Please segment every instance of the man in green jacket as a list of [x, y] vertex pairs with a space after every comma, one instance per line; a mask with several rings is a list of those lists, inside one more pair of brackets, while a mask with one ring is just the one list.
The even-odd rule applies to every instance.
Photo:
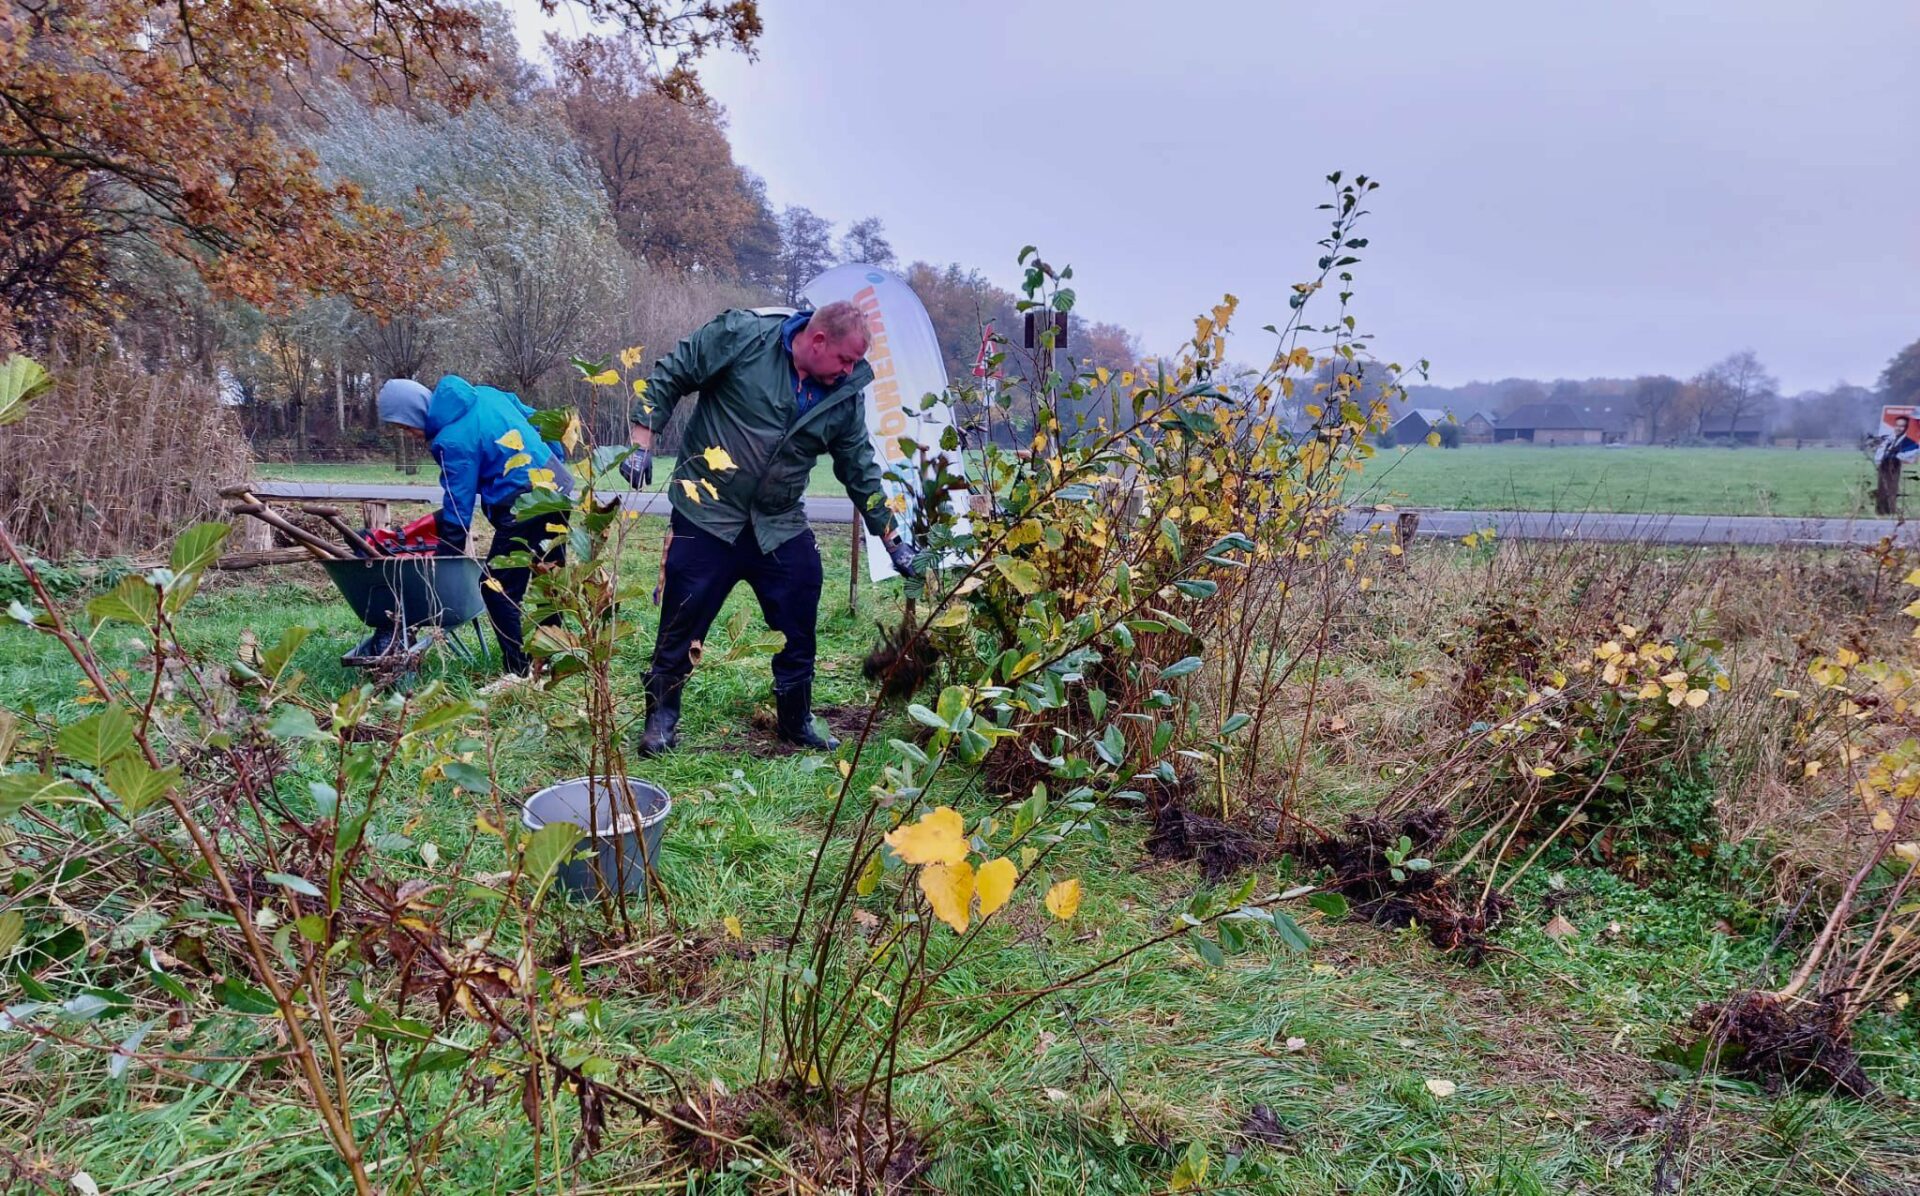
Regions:
[[865, 419], [863, 392], [874, 376], [864, 357], [871, 339], [867, 320], [853, 304], [837, 301], [815, 311], [788, 314], [730, 310], [710, 321], [657, 362], [634, 415], [631, 438], [637, 449], [621, 467], [635, 486], [649, 469], [653, 436], [667, 425], [679, 400], [697, 390], [701, 396], [687, 425], [669, 489], [672, 534], [666, 557], [659, 632], [646, 686], [647, 714], [640, 753], [653, 756], [676, 745], [683, 686], [693, 667], [693, 646], [703, 640], [736, 582], [752, 587], [769, 627], [785, 634], [785, 645], [771, 660], [780, 739], [820, 751], [839, 746], [814, 728], [811, 706], [822, 563], [802, 503], [812, 469], [820, 454], [831, 454], [836, 475], [870, 530], [883, 538], [896, 571], [909, 574], [915, 549], [893, 532]]

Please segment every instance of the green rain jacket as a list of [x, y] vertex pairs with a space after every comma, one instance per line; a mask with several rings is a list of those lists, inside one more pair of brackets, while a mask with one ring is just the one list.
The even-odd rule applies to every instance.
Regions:
[[[657, 433], [666, 427], [679, 400], [697, 390], [700, 397], [683, 433], [678, 462], [668, 486], [671, 506], [702, 529], [732, 544], [750, 527], [761, 552], [770, 552], [807, 528], [803, 499], [813, 466], [822, 453], [831, 453], [835, 474], [872, 532], [883, 536], [891, 525], [867, 428], [862, 393], [874, 375], [864, 360], [804, 413], [798, 415], [797, 373], [781, 332], [788, 315], [735, 309], [724, 312], [689, 336], [655, 364], [632, 421]], [[725, 451], [735, 468], [713, 469], [703, 452], [713, 446]]]

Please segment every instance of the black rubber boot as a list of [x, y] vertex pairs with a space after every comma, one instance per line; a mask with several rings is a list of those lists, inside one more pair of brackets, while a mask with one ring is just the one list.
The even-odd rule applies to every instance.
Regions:
[[685, 679], [672, 679], [650, 674], [646, 682], [647, 712], [639, 753], [644, 758], [658, 756], [676, 747], [678, 743], [677, 728], [681, 713], [681, 700]]
[[784, 742], [819, 751], [831, 751], [839, 747], [839, 741], [829, 736], [823, 738], [816, 729], [811, 708], [811, 682], [805, 682], [784, 691], [775, 690], [778, 737]]

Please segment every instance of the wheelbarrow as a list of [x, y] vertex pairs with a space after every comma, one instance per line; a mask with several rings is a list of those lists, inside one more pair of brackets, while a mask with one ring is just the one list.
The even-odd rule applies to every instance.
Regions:
[[[425, 649], [424, 642], [415, 640], [413, 633], [424, 628], [443, 631], [448, 644], [462, 660], [473, 664], [486, 656], [485, 640], [476, 622], [484, 612], [480, 562], [465, 556], [410, 555], [356, 559], [332, 559], [319, 562], [356, 615], [373, 633], [342, 662], [361, 667], [409, 661]], [[460, 630], [472, 624], [473, 645], [462, 640]]]

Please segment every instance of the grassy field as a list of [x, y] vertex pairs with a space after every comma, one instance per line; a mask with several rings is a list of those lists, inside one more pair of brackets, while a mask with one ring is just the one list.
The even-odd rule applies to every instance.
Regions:
[[[1828, 449], [1602, 448], [1501, 446], [1383, 449], [1354, 484], [1358, 501], [1453, 509], [1496, 509], [1804, 516], [1857, 516], [1871, 513], [1872, 465], [1862, 453]], [[263, 463], [256, 468], [259, 477], [317, 481], [437, 484], [434, 466], [427, 460], [416, 475], [403, 475], [385, 462], [299, 465]], [[813, 471], [808, 494], [843, 495], [824, 458]], [[655, 474], [663, 485], [673, 460], [661, 457]]]
[[[1895, 1096], [1879, 1105], [1825, 1096], [1769, 1096], [1752, 1084], [1665, 1072], [1648, 1058], [1699, 1005], [1755, 975], [1769, 951], [1766, 913], [1705, 883], [1661, 896], [1596, 870], [1572, 866], [1530, 878], [1500, 951], [1476, 968], [1439, 956], [1421, 935], [1302, 917], [1317, 943], [1303, 954], [1264, 940], [1215, 969], [1174, 946], [1147, 951], [1107, 980], [1038, 1004], [973, 1055], [902, 1085], [901, 1106], [935, 1141], [934, 1185], [950, 1193], [1164, 1192], [1177, 1154], [1193, 1141], [1208, 1151], [1216, 1175], [1237, 1156], [1232, 1182], [1205, 1190], [1301, 1194], [1650, 1193], [1684, 1170], [1688, 1193], [1892, 1193], [1920, 1180], [1920, 1050], [1914, 1030], [1870, 1043], [1869, 1064]], [[752, 724], [767, 704], [765, 661], [704, 664], [689, 686], [686, 750], [648, 768], [676, 796], [661, 868], [680, 925], [709, 936], [729, 914], [742, 920], [748, 955], [774, 953], [826, 811], [817, 774], [771, 748]], [[96, 1071], [22, 1082], [36, 1063], [0, 1033], [0, 1140], [59, 1177], [84, 1169], [105, 1193], [334, 1192], [344, 1184], [304, 1108], [253, 1100], [238, 1075], [192, 1102], [150, 1106]], [[992, 927], [992, 947], [941, 985], [958, 1003], [942, 1031], [960, 1035], [997, 1011], [981, 994], [1041, 986], [1166, 923], [1201, 885], [1191, 865], [1149, 862], [1138, 826], [1125, 826], [1083, 866], [1089, 893], [1073, 935], [1022, 918]], [[697, 1083], [751, 1081], [759, 1048], [753, 960], [723, 957], [688, 997], [592, 979], [607, 1022], [634, 1051]], [[194, 640], [218, 656], [246, 630], [267, 642], [296, 622], [319, 628], [298, 656], [316, 693], [339, 693], [359, 680], [336, 660], [362, 633], [318, 572], [298, 565], [268, 576], [214, 577], [190, 607]], [[515, 1099], [452, 1108], [459, 1152], [436, 1172], [450, 1192], [521, 1192], [538, 1187]], [[826, 574], [818, 704], [865, 703], [859, 660], [898, 588], [862, 586], [859, 608], [847, 609], [845, 541], [823, 533]], [[663, 1160], [658, 1132], [616, 1117], [604, 1150], [579, 1169], [576, 1192], [746, 1192], [736, 1177], [698, 1187]], [[0, 628], [0, 706], [71, 707], [79, 679], [49, 641], [11, 624]], [[578, 770], [550, 745], [529, 693], [500, 699], [494, 717], [503, 782], [518, 793]], [[473, 809], [426, 788], [391, 828], [454, 857], [473, 839]], [[622, 661], [619, 684], [635, 716], [648, 647], [643, 636]], [[1341, 786], [1316, 784], [1316, 818], [1338, 821]], [[1561, 941], [1541, 932], [1550, 907], [1580, 932]], [[432, 668], [461, 688], [487, 679], [441, 662]], [[644, 574], [657, 567], [650, 549], [626, 562]], [[409, 848], [396, 850], [395, 867], [417, 867]], [[743, 588], [728, 611], [752, 607]]]
[[1872, 464], [1863, 453], [1831, 449], [1609, 448], [1482, 445], [1449, 450], [1425, 447], [1382, 450], [1357, 482], [1364, 501], [1443, 508], [1803, 516], [1851, 516], [1871, 513]]

